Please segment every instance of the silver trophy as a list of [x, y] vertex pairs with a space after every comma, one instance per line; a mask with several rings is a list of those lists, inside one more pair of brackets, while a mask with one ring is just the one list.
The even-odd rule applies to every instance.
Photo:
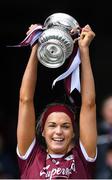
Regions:
[[[79, 32], [80, 27], [79, 26], [78, 22], [71, 16], [67, 14], [63, 13], [54, 13], [47, 18], [44, 23], [44, 29], [45, 29], [39, 38], [38, 43], [39, 41], [39, 46], [37, 51], [37, 55], [40, 62], [45, 66], [49, 68], [57, 68], [63, 65], [65, 61], [72, 53], [74, 45], [75, 40], [79, 38], [76, 36]], [[76, 37], [74, 40], [73, 37]], [[73, 30], [72, 32], [70, 31]]]

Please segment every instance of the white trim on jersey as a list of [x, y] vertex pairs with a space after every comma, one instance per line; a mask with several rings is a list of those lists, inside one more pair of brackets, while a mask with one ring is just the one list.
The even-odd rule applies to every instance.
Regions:
[[26, 160], [29, 156], [31, 152], [34, 147], [36, 142], [36, 138], [35, 138], [29, 147], [26, 153], [24, 154], [26, 155], [21, 156], [19, 152], [18, 145], [16, 149], [17, 154], [19, 157], [20, 158], [23, 160]]
[[96, 150], [96, 154], [94, 158], [89, 157], [84, 147], [81, 142], [80, 140], [80, 144], [81, 150], [86, 160], [86, 161], [90, 162], [94, 162], [96, 160], [97, 156], [97, 147]]
[[[15, 150], [17, 150], [17, 154], [19, 157], [20, 158], [24, 160], [26, 160], [29, 156], [31, 152], [34, 147], [36, 142], [36, 138], [35, 138], [29, 147], [25, 155], [23, 156], [20, 155], [19, 150], [17, 145], [17, 149]], [[88, 156], [86, 151], [84, 147], [80, 141], [80, 147], [84, 157], [86, 160], [86, 161], [90, 162], [94, 162], [96, 160], [97, 156], [97, 148], [96, 151], [96, 156], [93, 158], [92, 158]]]

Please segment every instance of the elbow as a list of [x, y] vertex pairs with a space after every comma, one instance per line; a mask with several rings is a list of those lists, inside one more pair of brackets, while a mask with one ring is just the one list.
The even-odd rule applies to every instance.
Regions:
[[20, 97], [19, 100], [22, 104], [26, 104], [34, 102], [33, 101], [33, 99], [26, 96], [24, 97]]
[[33, 97], [24, 92], [20, 90], [19, 99], [20, 102], [24, 104], [31, 102], [33, 102]]
[[84, 103], [82, 104], [89, 108], [91, 109], [92, 108], [96, 107], [96, 103], [95, 98], [89, 98], [91, 99], [87, 99], [81, 103]]
[[95, 99], [90, 99], [87, 103], [88, 107], [95, 107], [96, 106], [96, 102]]

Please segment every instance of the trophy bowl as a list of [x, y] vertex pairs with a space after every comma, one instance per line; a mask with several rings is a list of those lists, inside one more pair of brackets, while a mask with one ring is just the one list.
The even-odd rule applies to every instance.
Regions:
[[66, 30], [70, 30], [69, 31], [74, 28], [78, 28], [79, 26], [78, 22], [71, 16], [65, 13], [55, 13], [51, 15], [45, 20], [44, 25], [44, 26], [48, 28], [53, 26], [57, 26], [55, 25], [60, 26], [61, 26], [65, 29], [66, 27]]
[[49, 68], [57, 68], [63, 65], [65, 61], [72, 53], [74, 45], [73, 39], [71, 33], [71, 29], [76, 28], [76, 30], [79, 26], [79, 25], [75, 19], [69, 15], [64, 13], [55, 13], [50, 16], [45, 20], [44, 25], [45, 30], [43, 32], [40, 36], [38, 42], [39, 42], [39, 46], [37, 51], [37, 55], [40, 62], [45, 66]]

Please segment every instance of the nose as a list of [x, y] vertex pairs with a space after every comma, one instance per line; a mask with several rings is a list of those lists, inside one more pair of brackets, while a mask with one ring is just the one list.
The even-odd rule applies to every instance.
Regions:
[[62, 130], [61, 126], [57, 126], [56, 129], [56, 134], [62, 134]]

